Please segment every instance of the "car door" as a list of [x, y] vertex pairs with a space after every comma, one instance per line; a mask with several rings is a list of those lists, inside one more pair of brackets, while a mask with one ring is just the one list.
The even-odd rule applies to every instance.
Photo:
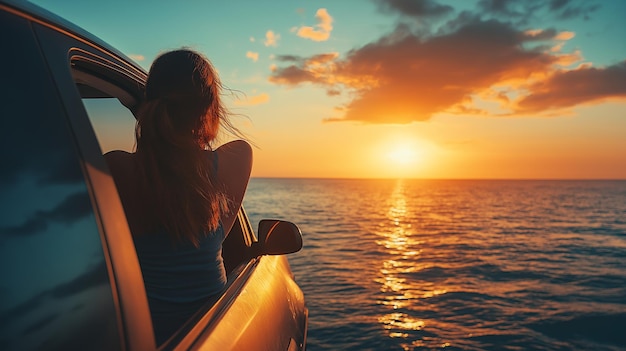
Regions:
[[44, 349], [73, 350], [123, 350], [122, 338], [119, 328], [118, 297], [115, 291], [115, 282], [110, 275], [108, 252], [103, 250], [100, 223], [93, 198], [93, 191], [87, 170], [94, 167], [84, 161], [68, 119], [62, 100], [39, 46], [29, 18], [13, 8], [0, 4], [0, 43], [4, 51], [0, 59], [0, 229], [0, 350], [40, 350]]

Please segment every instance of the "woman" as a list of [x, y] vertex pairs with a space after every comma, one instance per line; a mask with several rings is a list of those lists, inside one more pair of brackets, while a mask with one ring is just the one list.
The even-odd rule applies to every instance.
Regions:
[[210, 146], [215, 139], [220, 125], [239, 135], [229, 122], [227, 112], [220, 100], [221, 85], [216, 72], [208, 60], [198, 53], [188, 50], [175, 50], [159, 56], [151, 66], [146, 86], [146, 100], [139, 110], [136, 131], [136, 153], [114, 151], [107, 154], [106, 158], [119, 191], [135, 244], [145, 283], [157, 344], [164, 342], [206, 302], [208, 298], [220, 292], [227, 282], [221, 254], [222, 242], [234, 223], [246, 189], [252, 165], [252, 152], [249, 144], [241, 140], [230, 142], [212, 151]]

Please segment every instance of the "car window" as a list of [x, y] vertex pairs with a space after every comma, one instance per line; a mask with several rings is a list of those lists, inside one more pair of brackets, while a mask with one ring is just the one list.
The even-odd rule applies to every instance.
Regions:
[[129, 109], [122, 105], [118, 99], [114, 97], [102, 97], [100, 98], [83, 98], [82, 100], [93, 128], [97, 136], [102, 152], [105, 153], [114, 150], [121, 150], [133, 153], [135, 144], [134, 127], [135, 129], [135, 118]]
[[[24, 32], [32, 35], [11, 41], [5, 49], [20, 55], [0, 55], [0, 71], [2, 90], [0, 97], [0, 187], [0, 316], [0, 349], [11, 350], [64, 349], [90, 349], [115, 350], [120, 348], [116, 310], [100, 236], [82, 166], [64, 111], [55, 87], [26, 21], [0, 12], [0, 24], [17, 38]], [[14, 42], [20, 48], [11, 47]]]
[[75, 68], [72, 73], [84, 106], [97, 138], [103, 154], [112, 150], [134, 151], [135, 137], [134, 133], [136, 120], [132, 112], [127, 105], [136, 106], [139, 102], [129, 93], [111, 81], [101, 78], [103, 68], [99, 67], [100, 75], [92, 74], [84, 69]]

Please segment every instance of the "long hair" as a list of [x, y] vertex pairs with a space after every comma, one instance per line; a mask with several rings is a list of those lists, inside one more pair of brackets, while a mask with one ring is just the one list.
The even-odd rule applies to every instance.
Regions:
[[228, 210], [228, 203], [224, 190], [217, 182], [214, 165], [209, 159], [205, 150], [210, 150], [212, 142], [217, 135], [221, 122], [230, 127], [227, 111], [220, 101], [221, 84], [215, 70], [207, 59], [194, 51], [182, 49], [164, 53], [153, 62], [147, 80], [145, 102], [139, 110], [136, 128], [136, 151], [141, 179], [145, 180], [142, 193], [146, 194], [147, 211], [153, 218], [153, 229], [161, 227], [177, 240], [188, 240], [197, 246], [201, 237], [218, 228], [221, 214]]

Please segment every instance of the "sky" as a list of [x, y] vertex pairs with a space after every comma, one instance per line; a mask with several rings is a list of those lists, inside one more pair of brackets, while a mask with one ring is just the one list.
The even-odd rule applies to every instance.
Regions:
[[371, 0], [316, 1], [312, 0], [236, 1], [102, 1], [98, 2], [38, 0], [34, 3], [82, 27], [133, 59], [147, 70], [158, 53], [187, 46], [205, 54], [216, 67], [227, 90], [225, 100], [234, 115], [233, 120], [256, 147], [252, 177], [359, 178], [516, 179], [626, 179], [626, 0], [555, 0], [452, 0]]

